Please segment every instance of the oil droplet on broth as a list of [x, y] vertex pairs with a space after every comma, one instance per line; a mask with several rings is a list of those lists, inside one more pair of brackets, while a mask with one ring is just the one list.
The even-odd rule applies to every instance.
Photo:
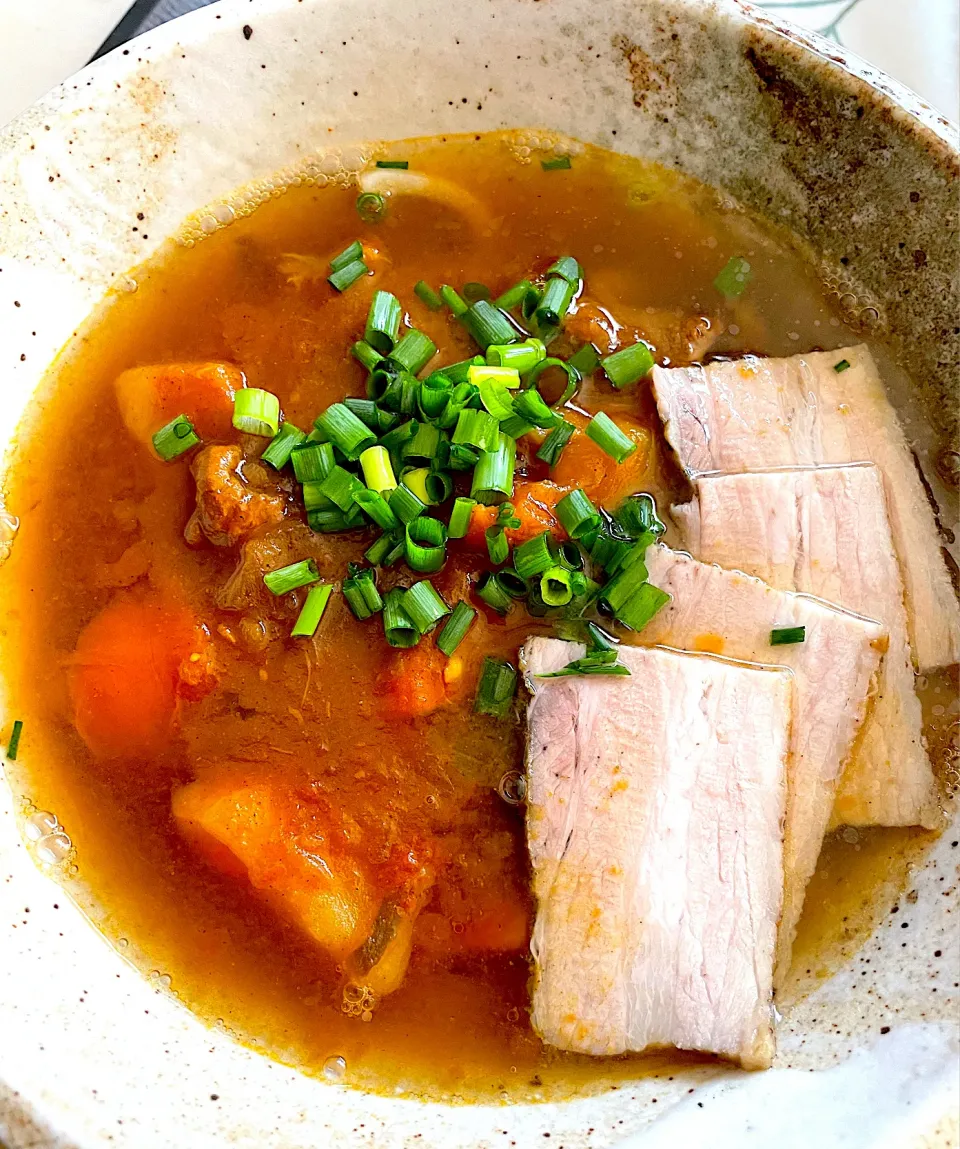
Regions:
[[59, 824], [56, 816], [47, 811], [39, 811], [28, 818], [24, 825], [24, 833], [28, 840], [35, 842], [47, 835], [57, 830]]
[[346, 1074], [347, 1067], [347, 1063], [344, 1057], [339, 1055], [335, 1055], [327, 1058], [324, 1062], [322, 1068], [322, 1073], [325, 1078], [332, 1082], [339, 1082], [343, 1080]]
[[[37, 844], [36, 853], [38, 859], [42, 862], [52, 865], [61, 863], [68, 857], [72, 848], [71, 839], [62, 830], [41, 838]], [[74, 867], [70, 867], [73, 873]]]

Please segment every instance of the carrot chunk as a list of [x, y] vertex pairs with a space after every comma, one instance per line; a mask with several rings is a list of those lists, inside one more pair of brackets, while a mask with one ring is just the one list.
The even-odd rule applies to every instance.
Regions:
[[383, 711], [386, 716], [395, 719], [409, 719], [427, 716], [448, 702], [448, 687], [445, 678], [446, 658], [430, 639], [425, 639], [416, 647], [393, 655], [385, 677], [385, 688], [383, 696]]
[[612, 507], [623, 497], [642, 488], [651, 459], [652, 439], [649, 430], [628, 416], [618, 413], [612, 417], [618, 427], [637, 444], [637, 449], [620, 465], [585, 435], [582, 428], [586, 422], [578, 417], [570, 420], [577, 422], [578, 426], [551, 473], [556, 484], [567, 490], [578, 485], [596, 504]]
[[[539, 482], [517, 482], [513, 502], [515, 516], [520, 520], [520, 527], [506, 530], [507, 537], [512, 546], [523, 543], [549, 529], [562, 539], [565, 534], [554, 512], [556, 504], [577, 482], [565, 485], [547, 480]], [[485, 530], [496, 521], [498, 508], [478, 505], [473, 510], [467, 534], [464, 541], [468, 549], [486, 552]]]
[[228, 363], [212, 361], [163, 364], [133, 368], [122, 373], [116, 380], [116, 392], [122, 416], [132, 436], [149, 447], [155, 432], [182, 413], [189, 418], [203, 441], [232, 439], [235, 433], [232, 426], [235, 393], [246, 385], [244, 374], [237, 366]]

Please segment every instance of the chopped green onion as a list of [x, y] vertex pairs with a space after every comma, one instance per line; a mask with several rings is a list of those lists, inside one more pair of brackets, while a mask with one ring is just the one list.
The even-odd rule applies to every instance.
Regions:
[[409, 648], [417, 645], [421, 636], [403, 606], [406, 591], [401, 587], [394, 587], [385, 596], [382, 616], [385, 637], [388, 644], [395, 648]]
[[487, 605], [501, 615], [505, 615], [513, 608], [513, 599], [500, 583], [494, 573], [490, 571], [485, 571], [480, 576], [475, 585], [475, 591], [478, 597]]
[[516, 691], [517, 679], [517, 672], [510, 663], [498, 661], [488, 656], [484, 660], [480, 676], [474, 707], [475, 713], [491, 715], [502, 720], [508, 713]]
[[379, 526], [384, 529], [389, 530], [396, 528], [399, 524], [399, 520], [391, 509], [383, 493], [369, 489], [363, 489], [355, 492], [354, 499], [356, 505], [372, 519]]
[[658, 537], [666, 531], [665, 525], [659, 517], [654, 497], [644, 491], [624, 498], [615, 512], [615, 519], [631, 537], [637, 538], [648, 532]]
[[516, 441], [501, 432], [496, 451], [482, 451], [474, 470], [470, 495], [477, 501], [485, 505], [499, 504], [512, 495], [514, 483], [514, 470], [516, 458]]
[[325, 583], [311, 588], [308, 592], [303, 606], [291, 631], [291, 637], [312, 637], [316, 631], [324, 613], [333, 590], [333, 585]]
[[734, 256], [728, 262], [714, 280], [714, 287], [722, 295], [728, 298], [737, 298], [744, 292], [751, 277], [751, 264], [741, 256]]
[[319, 578], [319, 573], [316, 562], [312, 559], [305, 559], [270, 572], [263, 575], [263, 581], [267, 588], [276, 596], [280, 596], [300, 587], [316, 582]]
[[301, 483], [324, 480], [330, 472], [335, 464], [334, 448], [330, 442], [323, 443], [305, 443], [294, 448], [291, 454], [291, 460], [296, 478]]
[[360, 240], [354, 240], [341, 252], [330, 261], [329, 267], [332, 272], [338, 271], [363, 258], [363, 249]]
[[610, 663], [597, 661], [587, 656], [569, 663], [565, 667], [557, 671], [538, 674], [537, 677], [544, 678], [554, 678], [579, 675], [621, 676], [627, 676], [631, 674], [629, 668], [622, 664], [614, 662]]
[[361, 260], [357, 260], [334, 272], [327, 277], [329, 284], [339, 292], [344, 292], [361, 278], [369, 274], [369, 267]]
[[425, 503], [412, 491], [402, 483], [388, 497], [389, 506], [401, 523], [407, 524], [421, 515], [426, 508]]
[[198, 445], [201, 441], [194, 429], [193, 425], [186, 415], [180, 415], [155, 433], [152, 439], [154, 449], [160, 458], [166, 461], [171, 461]]
[[277, 396], [267, 391], [257, 388], [243, 388], [236, 391], [234, 402], [233, 427], [243, 433], [273, 437], [278, 433], [280, 417], [280, 403]]
[[495, 305], [498, 309], [506, 311], [512, 309], [522, 303], [532, 289], [533, 286], [529, 280], [522, 280], [507, 290], [495, 300]]
[[374, 400], [348, 397], [343, 401], [344, 405], [373, 431], [377, 433], [390, 429], [398, 423], [399, 417], [396, 413], [386, 411], [378, 407]]
[[463, 538], [467, 534], [473, 510], [477, 505], [476, 499], [460, 496], [455, 501], [451, 513], [448, 533], [450, 538]]
[[453, 481], [447, 473], [441, 470], [431, 469], [425, 477], [425, 486], [427, 497], [427, 505], [432, 506], [440, 505], [449, 499], [453, 491]]
[[385, 355], [391, 352], [396, 342], [402, 315], [402, 308], [396, 297], [389, 292], [379, 290], [374, 293], [369, 310], [363, 338], [378, 351]]
[[376, 168], [384, 169], [407, 170], [409, 166], [409, 161], [405, 160], [376, 160]]
[[476, 282], [468, 282], [463, 285], [462, 292], [463, 297], [469, 302], [473, 303], [479, 300], [489, 300], [491, 297], [491, 292], [484, 284]]
[[311, 480], [303, 483], [302, 490], [304, 505], [307, 512], [340, 510], [324, 492], [322, 480]]
[[623, 462], [636, 451], [637, 446], [613, 421], [605, 412], [600, 412], [592, 417], [586, 428], [586, 434], [594, 442], [607, 454], [616, 460], [618, 464]]
[[514, 403], [517, 416], [539, 428], [546, 429], [552, 429], [562, 418], [550, 408], [540, 394], [534, 389], [522, 390], [516, 397]]
[[383, 445], [374, 445], [366, 449], [359, 457], [359, 461], [367, 487], [376, 492], [382, 492], [394, 489], [397, 485], [388, 450]]
[[389, 357], [415, 376], [438, 352], [436, 346], [430, 338], [418, 330], [412, 328], [406, 332], [393, 349]]
[[406, 524], [405, 552], [407, 565], [414, 571], [425, 573], [434, 573], [442, 568], [446, 558], [445, 544], [446, 540], [446, 526], [438, 520], [421, 514]]
[[634, 384], [647, 375], [655, 364], [652, 348], [645, 342], [641, 341], [603, 358], [601, 362], [608, 379], [618, 389]]
[[479, 459], [480, 452], [469, 446], [458, 444], [450, 444], [448, 465], [452, 470], [465, 471], [473, 470]]
[[642, 560], [622, 569], [601, 588], [600, 600], [616, 615], [628, 602], [647, 580], [647, 569]]
[[564, 618], [581, 618], [586, 611], [593, 606], [600, 589], [599, 584], [579, 572], [571, 572], [571, 585], [574, 592], [574, 596], [570, 603], [563, 609], [562, 614]]
[[624, 625], [636, 631], [640, 631], [671, 598], [669, 594], [646, 581], [629, 601], [616, 612], [617, 619]]
[[559, 557], [558, 558], [558, 564], [572, 571], [581, 571], [584, 566], [584, 560], [583, 555], [579, 547], [576, 543], [569, 541], [563, 541], [558, 544]]
[[485, 530], [485, 539], [490, 562], [495, 566], [501, 566], [509, 557], [510, 546], [503, 529], [495, 524]]
[[369, 371], [374, 369], [377, 365], [383, 361], [384, 356], [364, 340], [359, 340], [352, 345], [351, 350], [351, 354]]
[[453, 386], [450, 380], [443, 371], [435, 371], [419, 383], [419, 395], [418, 399], [420, 410], [424, 417], [430, 419], [438, 417], [442, 412], [453, 390]]
[[16, 761], [24, 722], [18, 719], [13, 722], [10, 737], [6, 751], [6, 759], [10, 761]]
[[427, 506], [430, 502], [426, 480], [430, 473], [429, 468], [423, 467], [421, 468], [411, 468], [402, 473], [401, 480], [404, 486], [411, 491]]
[[521, 314], [525, 321], [529, 321], [533, 319], [540, 302], [543, 293], [541, 289], [535, 286], [531, 285], [528, 289], [521, 306]]
[[495, 382], [505, 389], [510, 390], [520, 389], [520, 372], [514, 367], [500, 366], [485, 364], [481, 365], [471, 365], [467, 372], [467, 381], [480, 388], [483, 382]]
[[536, 457], [550, 466], [555, 466], [560, 456], [573, 434], [575, 429], [574, 425], [565, 420], [561, 420], [550, 432], [538, 452]]
[[555, 510], [561, 524], [571, 539], [579, 540], [588, 532], [598, 529], [601, 524], [601, 518], [595, 506], [583, 490], [578, 488], [570, 492], [557, 502]]
[[483, 452], [494, 451], [498, 445], [500, 433], [498, 420], [486, 410], [479, 410], [472, 408], [465, 408], [460, 412], [452, 438], [453, 443], [474, 447]]
[[540, 592], [544, 602], [547, 606], [554, 607], [565, 606], [573, 598], [571, 572], [564, 567], [556, 565], [543, 572], [540, 579]]
[[376, 223], [385, 216], [387, 207], [385, 198], [378, 193], [372, 192], [360, 193], [356, 201], [356, 209], [361, 219], [367, 223]]
[[[592, 562], [610, 574], [618, 570], [625, 554], [630, 550], [631, 545], [628, 541], [613, 536], [605, 529], [598, 532], [595, 538], [590, 541], [589, 551]], [[585, 546], [590, 535], [585, 535], [583, 541]]]
[[[487, 364], [495, 367], [510, 368], [524, 375], [533, 368], [546, 357], [546, 347], [540, 339], [530, 338], [521, 343], [505, 345], [493, 344], [487, 347], [485, 355]], [[519, 381], [515, 384], [506, 384], [510, 386], [519, 386]]]
[[382, 610], [383, 602], [376, 585], [376, 571], [370, 568], [361, 569], [355, 564], [350, 564], [350, 577], [343, 581], [342, 588], [344, 597], [353, 613], [359, 620], [363, 620]]
[[358, 507], [354, 506], [348, 515], [336, 508], [313, 510], [308, 512], [307, 519], [310, 529], [317, 532], [329, 533], [340, 532], [354, 529], [365, 525], [365, 521]]
[[573, 367], [584, 377], [593, 374], [601, 363], [601, 357], [595, 346], [591, 343], [584, 343], [567, 361], [569, 365]]
[[571, 169], [571, 159], [569, 155], [564, 155], [541, 160], [541, 166], [543, 171], [566, 170]]
[[440, 369], [454, 386], [468, 382], [470, 367], [486, 365], [483, 355], [476, 355], [471, 358], [448, 365]]
[[518, 440], [536, 429], [533, 423], [519, 415], [513, 415], [499, 423], [501, 432], [513, 440]]
[[509, 344], [520, 341], [521, 336], [505, 314], [487, 300], [478, 300], [460, 317], [464, 325], [477, 343], [484, 350], [492, 344]]
[[514, 565], [522, 578], [529, 579], [539, 575], [550, 568], [557, 565], [559, 556], [556, 540], [550, 531], [546, 530], [539, 535], [525, 542], [514, 550]]
[[279, 430], [261, 454], [261, 459], [277, 470], [281, 469], [289, 462], [294, 448], [305, 441], [306, 434], [290, 422], [285, 422], [280, 425]]
[[450, 613], [450, 609], [429, 580], [421, 580], [407, 590], [402, 600], [402, 606], [422, 636], [433, 630], [439, 620]]
[[558, 276], [573, 284], [578, 284], [582, 276], [582, 270], [577, 260], [571, 256], [562, 256], [546, 272], [546, 277]]
[[414, 287], [414, 292], [423, 303], [432, 311], [437, 311], [441, 309], [443, 305], [443, 301], [441, 298], [426, 281], [420, 279]]
[[579, 282], [571, 282], [560, 276], [554, 276], [547, 281], [541, 298], [535, 312], [537, 326], [546, 328], [559, 326], [568, 312], [578, 289]]
[[334, 403], [316, 419], [316, 425], [341, 452], [350, 461], [356, 461], [365, 450], [376, 442], [376, 437], [365, 424], [342, 403]]
[[400, 539], [400, 532], [384, 532], [364, 553], [364, 557], [372, 566], [388, 565], [384, 561]]
[[536, 388], [541, 376], [547, 371], [558, 370], [562, 372], [566, 378], [564, 389], [559, 398], [549, 405], [555, 408], [564, 405], [574, 396], [582, 380], [582, 376], [576, 367], [570, 362], [551, 357], [544, 359], [531, 370], [524, 380], [524, 389]]
[[805, 642], [805, 626], [797, 626], [795, 627], [777, 628], [772, 630], [770, 636], [770, 645], [775, 646], [796, 644]]
[[529, 593], [529, 587], [527, 583], [513, 567], [506, 567], [496, 573], [495, 578], [501, 589], [511, 598], [517, 600], [526, 598]]
[[836, 363], [833, 368], [835, 372], [840, 373], [850, 368], [851, 366], [850, 362], [846, 359], [842, 359]]
[[[481, 401], [484, 407], [496, 420], [501, 421], [510, 418], [514, 415], [514, 402], [506, 384], [498, 379], [485, 377], [478, 383]], [[485, 370], [503, 370], [498, 368], [486, 368]], [[517, 381], [519, 385], [519, 375]]]
[[449, 285], [441, 285], [439, 294], [443, 302], [458, 319], [467, 313], [469, 306], [454, 288]]
[[365, 488], [358, 478], [338, 465], [334, 465], [328, 474], [322, 481], [319, 490], [328, 498], [343, 512], [347, 513], [355, 503], [355, 496]]
[[449, 659], [463, 640], [478, 614], [476, 609], [461, 601], [456, 604], [452, 613], [440, 632], [437, 639], [437, 646]]
[[441, 431], [431, 423], [420, 423], [414, 434], [402, 448], [401, 452], [403, 459], [429, 463], [436, 455], [441, 438]]

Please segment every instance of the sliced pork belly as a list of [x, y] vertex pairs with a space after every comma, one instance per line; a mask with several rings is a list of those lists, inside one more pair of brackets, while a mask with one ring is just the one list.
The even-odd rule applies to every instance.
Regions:
[[[662, 546], [649, 548], [646, 560], [650, 581], [673, 596], [637, 637], [641, 642], [697, 650], [708, 650], [744, 661], [780, 664], [793, 670], [796, 687], [784, 828], [784, 893], [774, 978], [778, 986], [789, 970], [791, 952], [807, 884], [812, 877], [834, 804], [837, 785], [867, 711], [867, 700], [888, 641], [882, 625], [806, 596], [771, 588], [758, 579], [696, 560]], [[771, 647], [770, 634], [774, 628], [804, 626], [804, 643]]]
[[807, 592], [883, 623], [889, 633], [889, 647], [881, 669], [879, 689], [859, 746], [838, 787], [834, 820], [837, 825], [937, 825], [938, 813], [936, 787], [922, 739], [922, 714], [908, 649], [903, 590], [886, 514], [882, 481], [877, 467], [863, 465], [700, 478], [696, 484], [697, 497], [690, 504], [672, 509], [689, 549], [700, 559], [747, 572], [780, 589]]
[[[748, 358], [698, 367], [653, 370], [654, 388], [667, 437], [689, 477], [715, 472], [734, 473], [770, 468], [869, 461], [878, 465], [884, 477], [892, 529], [905, 585], [910, 639], [917, 664], [922, 670], [953, 663], [960, 657], [960, 610], [943, 556], [935, 520], [913, 459], [870, 352], [864, 345], [779, 359]], [[845, 361], [849, 368], [834, 369]]]
[[531, 945], [536, 971], [531, 1023], [548, 1044], [597, 1056], [664, 1046], [713, 1052], [755, 1068], [769, 1066], [774, 1050], [771, 1001], [773, 961], [782, 894], [782, 825], [793, 691], [789, 672], [656, 648], [627, 648], [620, 653], [631, 677], [537, 678], [584, 653], [580, 645], [536, 638], [525, 644], [524, 663], [531, 694], [528, 740], [528, 837], [538, 909]]

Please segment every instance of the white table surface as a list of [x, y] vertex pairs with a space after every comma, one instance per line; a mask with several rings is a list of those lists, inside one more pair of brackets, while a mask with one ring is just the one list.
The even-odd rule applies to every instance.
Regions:
[[[918, 92], [951, 120], [960, 119], [960, 5], [956, 0], [769, 0], [763, 7], [833, 37]], [[55, 84], [83, 66], [97, 50], [130, 6], [130, 0], [0, 0], [0, 124], [6, 122]], [[200, 0], [163, 0], [161, 16], [174, 10], [197, 6]], [[156, 15], [146, 21], [147, 28], [160, 17]]]

